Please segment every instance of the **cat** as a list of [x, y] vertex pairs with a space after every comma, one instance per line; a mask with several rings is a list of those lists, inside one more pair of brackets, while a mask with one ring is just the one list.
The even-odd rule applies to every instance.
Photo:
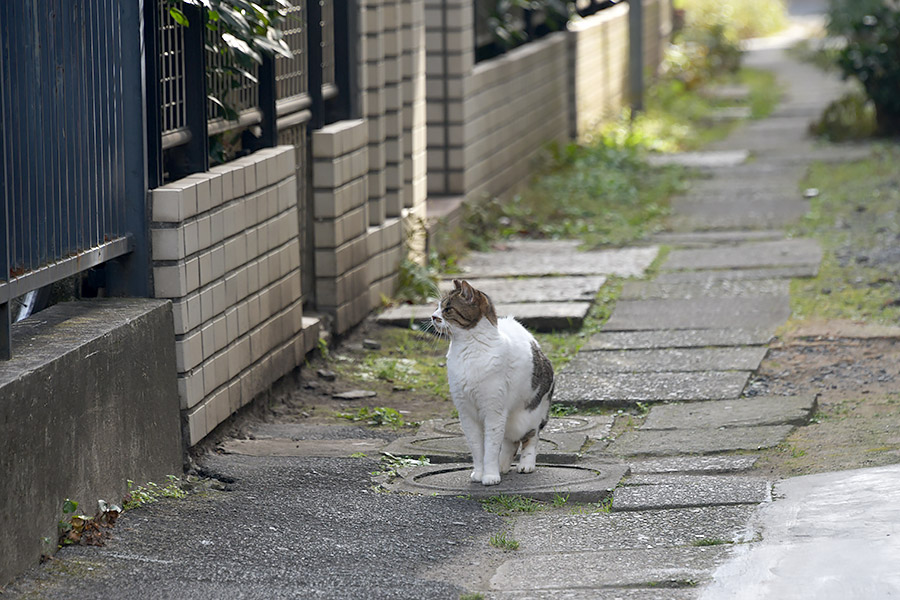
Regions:
[[499, 484], [502, 475], [509, 472], [514, 455], [519, 451], [518, 473], [534, 472], [539, 434], [548, 421], [549, 409], [554, 387], [554, 372], [551, 364], [532, 335], [512, 317], [497, 318], [494, 306], [487, 295], [471, 286], [467, 281], [453, 280], [454, 289], [440, 301], [431, 317], [434, 327], [441, 333], [449, 334], [450, 344], [447, 356], [448, 381], [452, 399], [458, 411], [461, 425], [473, 458], [472, 481], [488, 486]]

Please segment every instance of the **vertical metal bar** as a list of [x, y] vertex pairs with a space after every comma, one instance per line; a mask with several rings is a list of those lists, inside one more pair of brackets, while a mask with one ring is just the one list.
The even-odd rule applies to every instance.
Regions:
[[109, 145], [112, 133], [110, 126], [111, 105], [109, 71], [111, 61], [114, 54], [109, 46], [108, 29], [111, 24], [108, 15], [108, 0], [95, 0], [93, 4], [97, 11], [91, 25], [92, 35], [96, 41], [96, 47], [93, 56], [97, 73], [97, 83], [93, 91], [98, 118], [95, 122], [97, 133], [97, 194], [95, 200], [96, 211], [91, 246], [98, 244], [106, 232], [107, 224], [107, 206], [109, 202], [110, 187], [109, 176]]
[[327, 116], [329, 121], [335, 121], [353, 118], [358, 115], [358, 99], [359, 95], [357, 71], [358, 67], [356, 58], [357, 54], [358, 33], [357, 14], [358, 8], [356, 0], [347, 0], [334, 3], [334, 40], [335, 62], [335, 82], [338, 89], [338, 96], [333, 102], [333, 112]]
[[[63, 66], [61, 62], [65, 56], [63, 44], [63, 6], [56, 5], [50, 19], [50, 28], [52, 43], [52, 52], [50, 52], [50, 70], [47, 75], [49, 82], [53, 109], [51, 115], [50, 127], [52, 132], [61, 132], [63, 124], [62, 110], [65, 105], [65, 97], [62, 86]], [[51, 233], [53, 242], [52, 255], [57, 257], [64, 255], [65, 206], [62, 183], [65, 176], [65, 171], [62, 164], [63, 155], [62, 144], [55, 140], [51, 147], [51, 159], [49, 164], [53, 175], [53, 181], [51, 198], [54, 206], [54, 213], [51, 220]]]
[[[25, 206], [25, 219], [23, 223], [22, 233], [26, 254], [26, 269], [33, 269], [37, 267], [38, 246], [37, 241], [39, 237], [37, 229], [39, 199], [38, 186], [41, 175], [37, 170], [39, 162], [37, 138], [40, 137], [40, 131], [37, 100], [26, 101], [27, 127], [23, 146], [26, 158], [25, 181], [26, 192], [23, 198]], [[24, 31], [25, 53], [22, 58], [25, 65], [26, 77], [30, 80], [28, 86], [30, 99], [40, 99], [40, 68], [35, 62], [38, 52], [37, 46], [35, 16], [36, 8], [33, 2], [29, 1], [25, 3], [26, 12], [25, 19], [22, 23]]]
[[7, 301], [6, 303], [0, 303], [0, 360], [10, 360], [12, 354], [11, 350], [12, 343], [11, 338], [10, 315], [10, 305]]
[[158, 80], [147, 81], [145, 72], [142, 66], [146, 57], [145, 37], [151, 33], [146, 31], [144, 0], [121, 3], [121, 14], [118, 25], [121, 29], [121, 88], [126, 94], [121, 98], [122, 106], [123, 167], [124, 171], [125, 226], [132, 236], [132, 251], [120, 259], [107, 264], [107, 290], [112, 295], [126, 295], [147, 297], [151, 295], [151, 264], [149, 234], [148, 177], [145, 160], [147, 141], [147, 85], [158, 85]]
[[320, 129], [324, 124], [324, 111], [322, 91], [323, 76], [322, 55], [322, 9], [320, 0], [307, 0], [308, 60], [308, 91], [310, 96], [312, 117], [309, 126], [310, 130]]
[[629, 0], [629, 83], [632, 117], [643, 110], [644, 83], [643, 78], [643, 0]]
[[64, 154], [63, 168], [65, 172], [65, 182], [64, 193], [66, 200], [66, 232], [64, 253], [72, 252], [77, 246], [78, 232], [77, 228], [79, 209], [79, 171], [77, 167], [79, 159], [78, 148], [79, 98], [79, 88], [78, 83], [80, 76], [76, 68], [78, 61], [78, 39], [74, 32], [75, 8], [72, 3], [65, 3], [64, 16], [61, 20], [64, 41], [63, 76], [63, 87], [66, 96], [61, 147]]
[[96, 218], [95, 201], [97, 194], [96, 177], [97, 150], [96, 124], [98, 120], [94, 95], [96, 88], [96, 72], [92, 58], [97, 50], [91, 35], [90, 23], [95, 19], [90, 10], [92, 2], [85, 0], [79, 15], [80, 19], [79, 27], [83, 42], [82, 62], [85, 85], [83, 89], [83, 103], [81, 119], [85, 122], [84, 133], [85, 151], [83, 155], [81, 168], [84, 173], [81, 224], [82, 236], [77, 251], [88, 246], [93, 238], [92, 224]]
[[145, 90], [146, 120], [146, 141], [148, 185], [151, 190], [162, 184], [163, 178], [162, 148], [161, 139], [162, 132], [160, 100], [161, 96], [160, 83], [159, 0], [144, 0], [142, 9], [143, 17], [143, 31], [144, 51], [143, 62]]
[[36, 117], [36, 135], [32, 140], [35, 146], [35, 162], [34, 169], [37, 176], [35, 203], [35, 217], [32, 227], [37, 265], [45, 265], [52, 258], [49, 230], [49, 222], [53, 209], [50, 192], [52, 178], [56, 175], [49, 170], [49, 144], [45, 142], [45, 134], [49, 129], [46, 118], [52, 111], [52, 96], [49, 92], [46, 75], [49, 71], [51, 51], [47, 21], [53, 14], [53, 3], [48, 7], [41, 7], [40, 16], [34, 11], [33, 30], [35, 54], [32, 63], [35, 69], [37, 94], [34, 98]]
[[259, 138], [255, 138], [251, 135], [245, 136], [246, 141], [251, 149], [256, 149], [277, 146], [276, 84], [275, 63], [275, 57], [264, 55], [263, 61], [258, 70], [258, 104], [262, 113], [261, 134]]
[[176, 179], [193, 173], [206, 171], [209, 165], [207, 123], [207, 97], [205, 65], [206, 61], [205, 38], [206, 27], [205, 22], [205, 10], [201, 7], [185, 3], [182, 9], [191, 26], [184, 29], [184, 70], [186, 126], [191, 131], [191, 138], [188, 143], [171, 152], [172, 160], [170, 175]]
[[[8, 280], [10, 271], [9, 252], [9, 212], [10, 196], [7, 188], [9, 180], [8, 160], [10, 156], [8, 145], [8, 132], [5, 126], [0, 131], [0, 234], [4, 235], [0, 243], [0, 280]], [[8, 15], [9, 3], [0, 3], [0, 82], [11, 82], [7, 77], [6, 61], [11, 59], [8, 35], [13, 28], [9, 23], [16, 23]], [[0, 302], [0, 360], [9, 360], [11, 356], [11, 334], [8, 302]], [[11, 94], [12, 90], [0, 86], [0, 123], [11, 123], [10, 114], [7, 110], [7, 94]]]

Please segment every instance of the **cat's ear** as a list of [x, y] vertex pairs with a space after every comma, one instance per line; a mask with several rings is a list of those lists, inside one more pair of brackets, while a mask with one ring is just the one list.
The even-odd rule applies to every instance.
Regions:
[[454, 289], [458, 290], [461, 288], [461, 284], [462, 284], [461, 280], [455, 279], [453, 281]]
[[468, 303], [473, 303], [475, 300], [475, 290], [468, 282], [464, 280], [460, 282], [460, 287], [459, 287], [463, 300]]

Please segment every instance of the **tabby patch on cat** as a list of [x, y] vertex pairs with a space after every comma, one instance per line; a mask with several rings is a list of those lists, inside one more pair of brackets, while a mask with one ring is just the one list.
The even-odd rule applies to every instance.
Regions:
[[493, 304], [487, 295], [471, 286], [467, 281], [454, 280], [454, 289], [440, 301], [431, 318], [436, 330], [449, 335], [450, 340], [447, 361], [449, 387], [474, 463], [471, 479], [486, 485], [499, 484], [502, 474], [509, 472], [514, 457], [518, 452], [517, 472], [530, 474], [535, 468], [539, 433], [547, 423], [550, 404], [554, 388], [554, 374], [551, 364], [532, 335], [512, 317], [498, 319]]

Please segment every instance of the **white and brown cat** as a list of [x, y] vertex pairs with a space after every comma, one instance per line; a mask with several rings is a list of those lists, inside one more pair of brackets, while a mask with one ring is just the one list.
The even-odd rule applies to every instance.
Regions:
[[554, 388], [554, 374], [551, 364], [532, 335], [512, 317], [497, 318], [494, 306], [488, 296], [465, 281], [454, 280], [454, 289], [440, 301], [431, 318], [436, 329], [450, 336], [447, 364], [449, 387], [474, 463], [471, 479], [486, 485], [499, 484], [502, 474], [509, 472], [514, 456], [519, 453], [517, 471], [522, 473], [534, 472], [539, 433], [547, 423], [550, 403]]

